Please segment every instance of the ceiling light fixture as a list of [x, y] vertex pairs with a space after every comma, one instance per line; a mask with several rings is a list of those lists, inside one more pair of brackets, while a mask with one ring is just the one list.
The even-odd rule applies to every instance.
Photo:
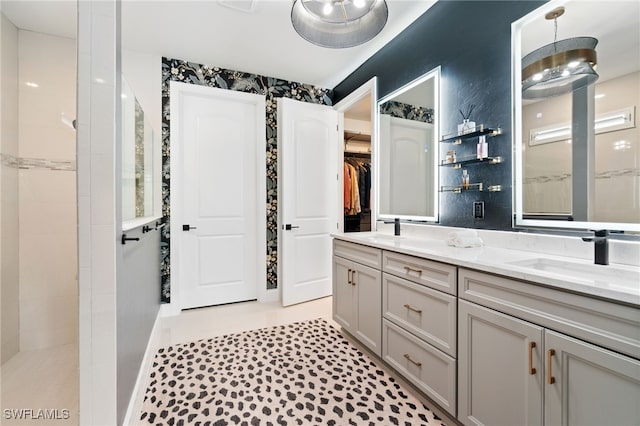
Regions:
[[598, 40], [592, 37], [575, 37], [557, 41], [557, 18], [564, 14], [564, 7], [559, 7], [546, 14], [545, 19], [554, 21], [554, 42], [537, 49], [525, 56], [522, 60], [522, 98], [527, 99], [538, 99], [550, 97], [569, 92], [594, 83], [599, 77], [595, 70], [597, 63], [596, 47]]
[[293, 27], [302, 38], [318, 46], [332, 48], [346, 48], [360, 45], [374, 38], [385, 26], [388, 16], [388, 8], [385, 0], [294, 0], [291, 16]]

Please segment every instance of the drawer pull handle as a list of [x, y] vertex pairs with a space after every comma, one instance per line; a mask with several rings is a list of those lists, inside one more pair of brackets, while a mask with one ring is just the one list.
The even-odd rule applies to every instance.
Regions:
[[422, 312], [422, 310], [414, 307], [408, 304], [404, 304], [404, 307], [409, 310], [421, 314]]
[[423, 363], [413, 360], [409, 354], [404, 354], [403, 356], [410, 362], [417, 366], [417, 367], [421, 367]]
[[351, 282], [352, 286], [355, 286], [356, 285], [355, 278], [356, 270], [352, 270], [351, 273], [352, 273], [351, 278]]
[[555, 379], [552, 374], [552, 358], [555, 354], [555, 350], [551, 349], [548, 351], [547, 358], [547, 381], [549, 385], [553, 384], [555, 383]]
[[415, 269], [408, 266], [404, 266], [404, 270], [405, 269], [407, 274], [411, 273], [409, 272], [413, 272], [417, 273], [420, 277], [422, 274], [422, 270], [418, 269]]
[[351, 274], [352, 270], [350, 269], [348, 269], [348, 274], [347, 276], [348, 280], [348, 284], [351, 285], [352, 285], [351, 278]]
[[529, 345], [529, 373], [530, 375], [534, 375], [536, 374], [536, 370], [533, 366], [533, 351], [536, 346], [536, 342], [530, 342]]

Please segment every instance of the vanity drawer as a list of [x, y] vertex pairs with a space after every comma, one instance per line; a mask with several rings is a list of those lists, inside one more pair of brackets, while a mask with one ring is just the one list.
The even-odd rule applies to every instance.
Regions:
[[630, 356], [640, 360], [640, 309], [634, 307], [585, 296], [532, 283], [463, 268], [458, 269], [459, 298], [478, 304], [581, 339]]
[[456, 266], [445, 264], [416, 257], [387, 251], [383, 251], [382, 266], [383, 271], [428, 287], [454, 295], [456, 295]]
[[383, 273], [383, 317], [452, 356], [456, 357], [456, 332], [457, 310], [456, 297], [392, 275]]
[[376, 269], [381, 269], [381, 250], [379, 249], [357, 244], [334, 239], [333, 244], [333, 255], [345, 258]]
[[454, 416], [456, 415], [456, 360], [428, 344], [387, 320], [383, 318], [383, 359], [392, 367], [404, 376], [407, 380], [411, 382], [426, 395], [435, 401], [444, 409]]

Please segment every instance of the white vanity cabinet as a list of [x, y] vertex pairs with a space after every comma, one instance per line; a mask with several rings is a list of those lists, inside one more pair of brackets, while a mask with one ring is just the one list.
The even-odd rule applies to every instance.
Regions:
[[333, 319], [375, 354], [381, 357], [381, 250], [357, 244], [334, 240], [333, 273]]
[[458, 419], [466, 425], [631, 425], [640, 422], [640, 330], [640, 316], [637, 308], [630, 307], [492, 275], [460, 268], [458, 274], [459, 294], [458, 317], [459, 331], [458, 364], [459, 405]]
[[384, 250], [382, 262], [382, 303], [383, 329], [382, 358], [429, 397], [454, 416], [456, 409], [456, 346], [457, 300], [455, 296], [456, 267], [454, 266]]

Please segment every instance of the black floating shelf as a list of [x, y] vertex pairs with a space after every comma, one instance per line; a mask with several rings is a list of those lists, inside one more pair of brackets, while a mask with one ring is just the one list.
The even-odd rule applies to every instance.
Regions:
[[[485, 190], [485, 186], [481, 183], [470, 183], [467, 187], [459, 186], [441, 186], [440, 192], [463, 193], [461, 192], [474, 191], [481, 192]], [[492, 192], [498, 192], [502, 191], [502, 185], [491, 185], [486, 188], [487, 191]]]
[[455, 133], [443, 136], [440, 142], [443, 143], [449, 143], [460, 144], [464, 140], [469, 139], [483, 135], [494, 136], [501, 134], [501, 128], [492, 128], [484, 127], [484, 125], [479, 125], [475, 127], [475, 130], [467, 133]]
[[503, 158], [499, 156], [497, 157], [488, 157], [481, 159], [475, 157], [468, 159], [463, 159], [459, 161], [453, 162], [446, 162], [446, 160], [442, 160], [440, 166], [443, 167], [461, 168], [463, 166], [473, 164], [478, 164], [482, 163], [487, 164], [498, 164], [503, 162]]

